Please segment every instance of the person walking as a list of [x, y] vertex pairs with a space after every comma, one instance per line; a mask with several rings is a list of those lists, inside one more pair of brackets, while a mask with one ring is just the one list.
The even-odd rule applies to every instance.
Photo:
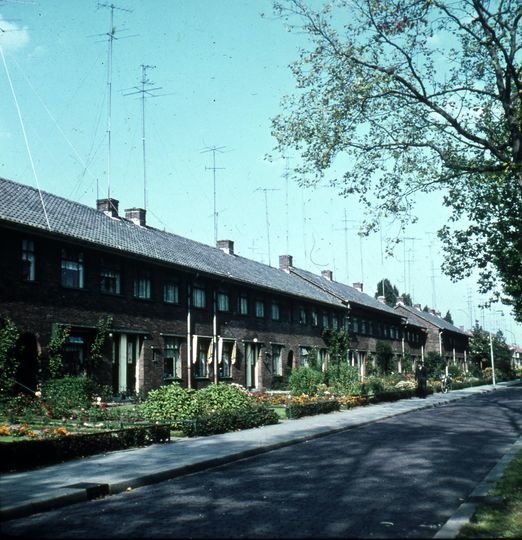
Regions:
[[423, 361], [421, 361], [417, 366], [415, 374], [415, 378], [417, 382], [417, 391], [419, 397], [426, 398], [427, 392], [427, 383], [428, 373]]

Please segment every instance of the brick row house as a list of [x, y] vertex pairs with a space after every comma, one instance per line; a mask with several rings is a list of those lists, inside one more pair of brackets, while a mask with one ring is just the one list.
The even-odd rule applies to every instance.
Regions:
[[85, 373], [99, 322], [109, 314], [112, 319], [110, 332], [104, 346], [102, 363], [95, 368], [98, 381], [111, 386], [115, 395], [137, 394], [174, 381], [195, 389], [218, 381], [236, 382], [252, 389], [270, 388], [273, 379], [286, 371], [305, 364], [312, 349], [327, 363], [329, 355], [321, 333], [327, 327], [351, 332], [349, 361], [361, 367], [361, 374], [379, 339], [390, 344], [400, 369], [406, 353], [414, 357], [422, 356], [427, 334], [426, 327], [354, 288], [333, 281], [331, 274], [318, 276], [293, 267], [291, 255], [281, 256], [279, 269], [236, 255], [233, 241], [221, 240], [213, 247], [147, 226], [145, 209], [129, 208], [121, 216], [117, 199], [100, 199], [95, 209], [6, 179], [0, 179], [0, 234], [3, 257], [0, 261], [0, 321], [10, 318], [21, 332], [17, 352], [22, 365], [23, 383], [33, 387], [52, 336], [58, 327], [70, 327], [70, 335], [62, 353], [68, 373]]
[[427, 332], [426, 345], [426, 350], [437, 353], [445, 360], [447, 365], [453, 364], [460, 365], [464, 370], [468, 370], [467, 355], [470, 333], [461, 328], [456, 327], [451, 323], [442, 318], [440, 313], [434, 310], [428, 311], [423, 311], [420, 305], [408, 306], [399, 300], [396, 307], [397, 312], [405, 316], [414, 323], [424, 326]]

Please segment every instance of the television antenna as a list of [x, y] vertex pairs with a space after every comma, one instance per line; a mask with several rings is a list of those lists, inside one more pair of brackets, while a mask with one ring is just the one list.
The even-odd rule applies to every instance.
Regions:
[[216, 152], [223, 153], [224, 146], [216, 147], [218, 146], [214, 146], [204, 149], [202, 153], [212, 152], [213, 158], [213, 163], [212, 167], [205, 167], [206, 170], [213, 170], [213, 210], [214, 232], [214, 245], [218, 244], [217, 243], [218, 237], [218, 217], [216, 203], [216, 170], [225, 168], [220, 167], [216, 167]]
[[147, 211], [147, 185], [146, 162], [146, 148], [145, 125], [145, 98], [151, 98], [160, 97], [167, 94], [154, 94], [153, 92], [163, 89], [160, 87], [156, 87], [152, 88], [153, 85], [147, 75], [147, 70], [156, 68], [157, 66], [141, 64], [142, 75], [140, 83], [141, 83], [141, 88], [135, 87], [135, 91], [124, 94], [125, 96], [141, 94], [142, 110], [142, 145], [143, 167], [143, 188], [144, 204], [143, 208]]
[[[132, 12], [132, 10], [119, 7], [113, 4], [102, 3], [98, 3], [96, 8], [105, 8], [110, 9], [110, 20], [109, 31], [101, 34], [97, 34], [97, 36], [107, 36], [108, 47], [107, 56], [107, 89], [108, 93], [107, 116], [108, 157], [107, 158], [107, 197], [110, 201], [111, 195], [111, 133], [112, 111], [112, 70], [113, 48], [113, 41], [116, 39], [120, 39], [115, 35], [118, 31], [114, 25], [114, 10], [118, 10], [124, 12]], [[124, 36], [128, 38], [133, 36]]]
[[254, 192], [260, 191], [264, 191], [265, 205], [265, 212], [266, 220], [267, 236], [268, 258], [268, 263], [271, 267], [271, 257], [270, 236], [269, 217], [268, 206], [268, 202], [267, 191], [280, 191], [276, 188], [257, 188]]
[[[357, 227], [353, 228], [348, 226], [349, 223], [356, 224], [361, 224], [358, 220], [347, 219], [347, 211], [344, 207], [344, 218], [342, 219], [343, 227], [339, 229], [333, 229], [338, 231], [342, 230], [344, 232], [345, 254], [346, 283], [349, 285], [349, 251], [348, 230], [357, 230]], [[361, 269], [362, 267], [362, 259], [361, 260]], [[362, 257], [362, 251], [360, 256]]]

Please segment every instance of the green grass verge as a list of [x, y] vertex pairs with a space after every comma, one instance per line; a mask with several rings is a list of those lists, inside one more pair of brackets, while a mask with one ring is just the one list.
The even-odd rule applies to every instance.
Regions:
[[461, 539], [522, 538], [522, 449], [507, 467], [502, 477], [489, 494], [501, 498], [502, 502], [498, 504], [480, 504], [470, 523], [464, 526], [460, 531], [457, 538]]

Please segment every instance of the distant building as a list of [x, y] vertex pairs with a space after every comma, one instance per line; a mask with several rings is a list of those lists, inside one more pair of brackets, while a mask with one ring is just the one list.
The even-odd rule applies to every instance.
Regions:
[[399, 313], [405, 316], [412, 322], [416, 323], [425, 327], [427, 331], [427, 336], [425, 348], [425, 353], [432, 352], [438, 353], [448, 364], [459, 364], [463, 369], [467, 370], [467, 352], [469, 348], [469, 333], [442, 318], [440, 313], [433, 310], [428, 312], [422, 310], [419, 304], [412, 306], [407, 306], [399, 301], [394, 309]]

